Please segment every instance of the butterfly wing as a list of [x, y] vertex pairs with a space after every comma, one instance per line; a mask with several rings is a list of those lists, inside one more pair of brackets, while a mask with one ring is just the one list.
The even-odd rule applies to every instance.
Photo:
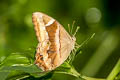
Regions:
[[75, 44], [74, 39], [73, 41], [71, 37], [66, 30], [61, 26], [60, 27], [60, 42], [61, 46], [60, 50], [61, 56], [61, 63], [62, 63], [67, 59], [70, 54], [70, 52], [73, 50], [74, 46], [74, 42]]
[[49, 44], [48, 46], [48, 40], [49, 38], [45, 27], [45, 23], [50, 20], [49, 19], [48, 17], [46, 20], [46, 22], [44, 22], [42, 13], [36, 12], [37, 13], [33, 13], [32, 19], [34, 26], [34, 27], [38, 41], [38, 45], [36, 51], [36, 59], [35, 64], [39, 66], [42, 70], [47, 70], [49, 65], [50, 66], [51, 66], [50, 62], [51, 62], [49, 58], [48, 60], [48, 56], [47, 52], [46, 52], [49, 47], [48, 48]]
[[39, 43], [38, 44], [36, 56], [36, 64], [45, 71], [54, 69], [64, 62], [66, 60], [70, 53], [73, 48], [72, 46], [74, 46], [74, 42], [71, 37], [66, 31], [55, 19], [51, 18], [51, 17], [39, 12], [37, 12], [33, 14], [33, 22], [35, 27], [34, 27], [35, 29], [37, 38]]

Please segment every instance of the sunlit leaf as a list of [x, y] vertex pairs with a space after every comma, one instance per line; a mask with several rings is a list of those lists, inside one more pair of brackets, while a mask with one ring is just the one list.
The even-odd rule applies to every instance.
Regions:
[[[45, 75], [45, 72], [43, 75], [41, 68], [40, 70], [37, 66], [33, 65], [28, 65], [30, 66], [6, 66], [1, 69], [0, 70], [2, 72], [9, 72], [10, 73], [11, 72], [13, 73], [12, 74], [12, 75], [17, 72], [13, 72], [11, 71], [14, 71], [23, 72], [22, 74], [25, 73], [23, 74], [28, 73], [29, 75], [38, 76], [38, 73], [40, 77], [41, 76]], [[20, 76], [21, 75], [15, 74], [14, 77], [16, 75]], [[7, 74], [6, 76], [8, 76]], [[24, 76], [26, 76], [25, 74]], [[10, 76], [10, 75], [9, 74], [9, 76]]]
[[8, 57], [7, 56], [1, 64], [1, 66], [15, 66], [18, 65], [16, 66], [23, 65], [29, 65], [30, 63], [29, 59], [26, 57], [20, 54], [16, 53], [12, 53], [12, 55], [11, 53]]

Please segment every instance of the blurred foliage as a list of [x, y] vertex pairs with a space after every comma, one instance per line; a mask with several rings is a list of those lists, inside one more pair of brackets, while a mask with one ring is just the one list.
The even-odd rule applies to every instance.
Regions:
[[[77, 54], [73, 62], [74, 69], [73, 67], [72, 69], [81, 74], [87, 76], [99, 78], [105, 78], [109, 77], [110, 73], [117, 63], [120, 57], [120, 50], [119, 52], [120, 44], [120, 11], [119, 0], [65, 0], [13, 0], [0, 0], [0, 64], [0, 76], [0, 80], [9, 79], [17, 79], [24, 78], [27, 80], [32, 79], [40, 80], [38, 79], [53, 80], [79, 80], [79, 79], [72, 75], [67, 74], [63, 73], [55, 73], [54, 71], [46, 74], [46, 73], [39, 74], [42, 71], [36, 67], [35, 68], [34, 61], [35, 49], [37, 45], [38, 42], [37, 42], [32, 22], [32, 13], [38, 11], [45, 13], [51, 16], [57, 20], [64, 26], [66, 30], [68, 30], [67, 25], [67, 24], [71, 24], [74, 20], [76, 21], [75, 26], [79, 26], [80, 26], [80, 30], [78, 32], [76, 36], [77, 40], [77, 43], [82, 44], [92, 33], [96, 33], [95, 37], [89, 41], [90, 42], [80, 48], [80, 51], [82, 51], [82, 54]], [[116, 80], [120, 78], [119, 71], [120, 67], [117, 67], [117, 72], [115, 71]], [[71, 69], [71, 67], [67, 69], [67, 70]], [[38, 74], [34, 74], [34, 73], [38, 73]], [[76, 27], [73, 29], [75, 30]]]

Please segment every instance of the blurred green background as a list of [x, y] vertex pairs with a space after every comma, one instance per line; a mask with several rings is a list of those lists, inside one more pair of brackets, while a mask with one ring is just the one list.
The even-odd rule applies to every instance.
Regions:
[[[67, 30], [68, 30], [67, 25], [72, 23], [74, 20], [76, 21], [75, 26], [76, 27], [77, 25], [80, 26], [80, 30], [78, 32], [76, 36], [77, 40], [77, 43], [81, 44], [84, 41], [90, 36], [94, 33], [96, 33], [95, 37], [92, 39], [85, 45], [81, 48], [82, 52], [82, 54], [77, 55], [77, 57], [74, 61], [74, 65], [77, 71], [84, 75], [93, 77], [102, 78], [106, 78], [109, 74], [113, 68], [120, 57], [120, 9], [119, 0], [0, 0], [0, 61], [3, 61], [2, 60], [13, 52], [20, 52], [29, 48], [34, 47], [34, 49], [37, 45], [37, 40], [35, 34], [35, 33], [32, 22], [32, 13], [38, 11], [45, 13], [59, 21], [65, 28]], [[69, 80], [72, 76], [59, 74], [54, 74], [53, 77], [54, 80], [62, 80], [63, 78], [64, 75], [64, 80]]]

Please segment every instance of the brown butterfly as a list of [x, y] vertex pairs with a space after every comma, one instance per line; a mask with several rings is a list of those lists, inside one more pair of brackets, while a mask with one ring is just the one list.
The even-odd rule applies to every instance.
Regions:
[[59, 66], [67, 59], [71, 52], [74, 48], [75, 43], [76, 39], [74, 36], [72, 38], [68, 33], [63, 27], [63, 26], [54, 19], [51, 17], [43, 13], [39, 12], [34, 12], [32, 18], [33, 22], [36, 33], [37, 38], [39, 43], [38, 44], [36, 51], [36, 59], [35, 64], [39, 67], [44, 71], [52, 70]]

